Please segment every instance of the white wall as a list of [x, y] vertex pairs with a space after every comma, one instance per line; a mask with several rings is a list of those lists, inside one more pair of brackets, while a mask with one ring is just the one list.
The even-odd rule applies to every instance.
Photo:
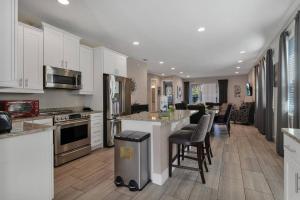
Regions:
[[147, 64], [133, 58], [128, 58], [127, 61], [127, 76], [135, 81], [136, 85], [136, 89], [131, 95], [131, 104], [137, 103], [142, 104], [147, 104]]
[[56, 108], [75, 107], [81, 107], [85, 106], [84, 99], [84, 98], [85, 97], [73, 94], [72, 95], [72, 91], [62, 90], [45, 90], [45, 94], [16, 94], [0, 93], [0, 100], [39, 100], [40, 102], [40, 108]]
[[[231, 103], [237, 105], [235, 106], [240, 106], [240, 105], [243, 101], [244, 103], [246, 91], [246, 84], [248, 81], [248, 75], [234, 75], [236, 76], [224, 77], [214, 77], [202, 78], [190, 79], [190, 85], [193, 84], [215, 83], [218, 83], [218, 80], [228, 79], [228, 103]], [[241, 86], [241, 96], [239, 97], [235, 97], [234, 94], [234, 86], [237, 85]]]

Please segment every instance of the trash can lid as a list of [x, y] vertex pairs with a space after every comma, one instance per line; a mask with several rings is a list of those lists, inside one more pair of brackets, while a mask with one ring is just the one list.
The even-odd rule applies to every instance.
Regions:
[[143, 132], [137, 131], [126, 130], [124, 131], [119, 134], [113, 137], [115, 138], [115, 139], [127, 141], [140, 142], [144, 141], [145, 140], [150, 137], [150, 133]]

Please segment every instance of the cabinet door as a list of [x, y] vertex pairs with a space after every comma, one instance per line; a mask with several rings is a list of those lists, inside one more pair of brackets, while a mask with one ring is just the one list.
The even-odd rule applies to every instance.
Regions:
[[291, 154], [287, 151], [285, 151], [284, 165], [285, 173], [284, 171], [285, 183], [284, 182], [285, 190], [285, 200], [296, 200], [300, 199], [300, 165], [293, 157], [288, 154]]
[[22, 24], [19, 24], [18, 29], [18, 34], [17, 51], [17, 71], [16, 69], [17, 88], [23, 88], [24, 84], [23, 75], [23, 62], [24, 38], [24, 29]]
[[43, 73], [43, 35], [41, 31], [30, 28], [25, 26], [24, 29], [24, 88], [29, 89], [43, 89], [43, 85], [42, 81]]
[[64, 36], [64, 65], [67, 69], [79, 71], [79, 56], [80, 46], [80, 42], [78, 38], [69, 34], [65, 33]]
[[1, 65], [0, 82], [0, 87], [17, 87], [16, 74], [16, 44], [17, 36], [16, 32], [17, 26], [17, 0], [1, 0], [0, 13], [0, 21], [1, 25], [0, 38], [0, 61]]
[[104, 67], [104, 73], [109, 74], [126, 77], [127, 75], [127, 57], [122, 55], [118, 53], [108, 49], [104, 49], [103, 51]]
[[63, 32], [60, 31], [53, 28], [48, 27], [44, 27], [44, 65], [49, 65], [55, 67], [64, 67], [64, 61], [63, 56], [64, 50], [63, 43], [64, 37]]
[[116, 68], [118, 68], [119, 74], [119, 76], [126, 77], [127, 77], [127, 58], [126, 56], [118, 55], [117, 54], [116, 63]]
[[89, 93], [93, 93], [93, 74], [94, 70], [93, 63], [93, 49], [90, 48], [85, 46], [81, 46], [80, 49], [80, 70], [82, 74], [82, 87], [81, 91], [84, 92]]

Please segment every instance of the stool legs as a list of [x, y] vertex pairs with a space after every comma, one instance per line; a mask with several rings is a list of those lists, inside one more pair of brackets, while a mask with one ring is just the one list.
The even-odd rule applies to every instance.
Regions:
[[177, 145], [177, 162], [179, 167], [180, 165], [180, 152], [181, 154], [180, 150], [180, 146], [182, 145], [178, 144]]
[[172, 177], [172, 161], [173, 151], [173, 147], [171, 142], [169, 142], [169, 177]]
[[205, 184], [206, 183], [204, 175], [203, 167], [202, 163], [203, 165], [203, 155], [202, 157], [203, 151], [203, 146], [199, 145], [197, 147], [197, 151], [198, 165], [201, 178], [203, 184]]

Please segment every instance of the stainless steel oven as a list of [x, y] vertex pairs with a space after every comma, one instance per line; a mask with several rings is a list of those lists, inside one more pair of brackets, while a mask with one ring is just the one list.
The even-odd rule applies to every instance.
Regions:
[[44, 66], [44, 88], [51, 88], [66, 89], [77, 90], [82, 88], [81, 83], [81, 72], [79, 71], [68, 70], [66, 69], [53, 67], [51, 66]]
[[[83, 156], [91, 152], [91, 123], [88, 115], [84, 116], [77, 114], [71, 114], [67, 115], [55, 116], [54, 120], [56, 128], [54, 132], [54, 146], [55, 162], [55, 166], [58, 166], [62, 164]], [[72, 119], [73, 116], [77, 116], [79, 118]]]

